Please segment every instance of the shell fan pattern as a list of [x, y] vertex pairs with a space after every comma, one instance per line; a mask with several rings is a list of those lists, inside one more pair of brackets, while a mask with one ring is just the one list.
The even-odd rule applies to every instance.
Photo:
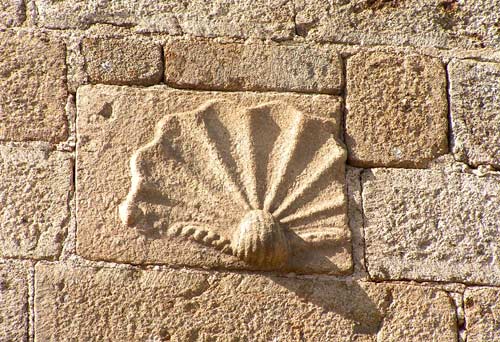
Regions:
[[153, 140], [136, 151], [131, 158], [131, 187], [125, 200], [119, 207], [120, 218], [124, 224], [143, 231], [153, 231], [172, 236], [185, 237], [235, 256], [256, 267], [280, 268], [285, 267], [294, 252], [333, 240], [346, 225], [346, 202], [344, 186], [345, 148], [334, 138], [335, 126], [331, 120], [306, 115], [282, 102], [271, 102], [245, 109], [230, 101], [211, 101], [190, 112], [167, 115], [158, 123]]

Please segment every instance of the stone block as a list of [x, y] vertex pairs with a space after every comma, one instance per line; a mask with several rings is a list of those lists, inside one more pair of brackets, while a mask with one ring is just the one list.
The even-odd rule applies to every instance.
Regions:
[[404, 279], [493, 284], [500, 284], [500, 268], [498, 263], [493, 261], [498, 259], [500, 210], [500, 177], [492, 176], [478, 177], [472, 174], [434, 170], [416, 170], [374, 169], [363, 174], [363, 203], [365, 218], [366, 259], [370, 275], [376, 279]]
[[461, 160], [475, 167], [485, 164], [500, 168], [500, 104], [498, 100], [500, 96], [500, 63], [492, 63], [480, 62], [469, 60], [456, 60], [449, 63], [451, 107], [451, 123], [453, 138], [453, 153]]
[[454, 305], [449, 296], [442, 290], [423, 287], [328, 280], [297, 279], [272, 276], [215, 273], [181, 270], [162, 271], [150, 270], [74, 267], [70, 265], [38, 264], [36, 268], [35, 293], [35, 333], [38, 339], [47, 341], [64, 337], [69, 340], [142, 341], [275, 341], [389, 341], [456, 341], [457, 331]]
[[362, 0], [329, 2], [319, 1], [295, 0], [296, 21], [296, 30], [299, 35], [316, 41], [368, 45], [407, 45], [423, 47], [428, 46], [444, 48], [471, 48], [494, 47], [500, 46], [500, 37], [498, 33], [498, 7], [500, 3], [496, 0], [457, 1], [451, 0], [422, 0], [408, 1]]
[[467, 288], [464, 294], [464, 302], [466, 322], [467, 340], [469, 342], [496, 341], [500, 339], [500, 308], [498, 300], [500, 294], [498, 288], [477, 287]]
[[1, 145], [0, 151], [0, 256], [10, 258], [53, 258], [58, 256], [61, 250], [70, 216], [68, 204], [72, 183], [72, 160], [68, 153], [52, 151], [43, 146], [19, 146]]
[[121, 85], [152, 85], [160, 82], [163, 75], [162, 49], [160, 45], [137, 40], [133, 40], [112, 38], [85, 38], [82, 44], [82, 50], [85, 60], [85, 66], [91, 83], [97, 83]]
[[427, 56], [377, 52], [373, 53], [358, 53], [347, 61], [346, 133], [345, 138], [349, 153], [348, 159], [352, 165], [362, 167], [377, 167], [382, 166], [412, 168], [425, 168], [429, 161], [448, 151], [447, 133], [448, 129], [447, 111], [446, 80], [445, 69], [439, 60]]
[[24, 0], [0, 0], [0, 28], [13, 27], [22, 25], [26, 18], [25, 15], [25, 7]]
[[21, 265], [16, 265], [9, 263], [7, 264], [0, 264], [0, 340], [5, 341], [28, 341], [28, 288], [27, 283], [28, 277], [27, 270]]
[[[249, 232], [260, 226], [251, 219], [267, 221], [260, 210], [273, 214], [278, 227], [286, 230], [287, 241], [293, 242], [286, 270], [300, 272], [327, 272], [337, 274], [349, 273], [352, 268], [350, 234], [347, 221], [344, 169], [345, 151], [335, 139], [340, 134], [341, 98], [325, 95], [302, 95], [290, 93], [243, 93], [182, 91], [160, 86], [149, 89], [139, 89], [99, 85], [81, 87], [77, 94], [78, 127], [77, 166], [77, 217], [78, 223], [77, 252], [87, 258], [141, 264], [159, 263], [205, 267], [253, 268], [230, 255], [244, 247], [233, 244], [239, 222], [249, 217]], [[265, 224], [263, 229], [279, 229]], [[253, 210], [256, 216], [244, 216]]]
[[206, 37], [214, 37], [223, 36], [239, 38], [263, 38], [281, 40], [290, 38], [294, 35], [293, 8], [292, 0], [247, 0], [232, 2], [223, 1], [215, 2], [208, 2], [204, 0], [187, 1], [150, 1], [142, 0], [133, 2], [122, 0], [102, 3], [97, 6], [93, 3], [83, 0], [65, 0], [61, 1], [43, 0], [34, 0], [38, 10], [38, 21], [39, 25], [46, 28], [69, 29], [85, 29], [95, 24], [102, 23], [132, 28], [138, 32], [160, 32], [172, 35], [188, 35]]
[[67, 121], [65, 111], [65, 105], [67, 100], [65, 54], [65, 45], [57, 40], [43, 35], [21, 31], [19, 32], [5, 31], [0, 33], [0, 50], [2, 54], [0, 61], [0, 140], [36, 140], [54, 142], [59, 142], [67, 138]]
[[292, 91], [310, 93], [322, 93], [337, 94], [341, 92], [343, 86], [342, 63], [339, 55], [330, 48], [318, 46], [301, 46], [258, 44], [243, 44], [219, 43], [195, 41], [173, 41], [165, 46], [165, 75], [166, 83], [175, 87], [197, 89], [220, 90]]

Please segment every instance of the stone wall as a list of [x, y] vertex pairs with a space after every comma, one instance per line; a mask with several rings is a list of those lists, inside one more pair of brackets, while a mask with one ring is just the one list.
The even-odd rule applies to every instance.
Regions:
[[496, 341], [500, 339], [500, 13], [498, 0], [336, 0], [328, 1], [272, 0], [164, 1], [0, 0], [0, 341]]

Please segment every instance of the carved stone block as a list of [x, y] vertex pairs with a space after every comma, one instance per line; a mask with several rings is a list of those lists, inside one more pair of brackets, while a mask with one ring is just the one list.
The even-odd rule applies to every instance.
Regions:
[[137, 89], [106, 86], [87, 86], [79, 89], [77, 101], [78, 111], [77, 189], [78, 197], [78, 253], [89, 258], [123, 262], [261, 269], [280, 269], [299, 272], [326, 272], [343, 275], [352, 269], [350, 237], [347, 220], [344, 166], [346, 156], [345, 149], [337, 140], [339, 131], [340, 103], [339, 98], [323, 95], [228, 93], [180, 91], [167, 88]]

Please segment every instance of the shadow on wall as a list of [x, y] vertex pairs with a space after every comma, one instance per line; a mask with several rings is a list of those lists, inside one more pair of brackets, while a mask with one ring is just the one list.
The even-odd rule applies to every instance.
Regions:
[[376, 289], [368, 283], [362, 283], [354, 281], [319, 280], [299, 279], [276, 277], [270, 277], [270, 280], [286, 289], [298, 297], [303, 303], [310, 303], [314, 305], [316, 310], [321, 311], [321, 317], [327, 316], [331, 322], [336, 322], [336, 326], [332, 326], [333, 329], [340, 328], [339, 325], [345, 327], [337, 332], [341, 335], [347, 332], [350, 327], [352, 335], [376, 335], [380, 329], [385, 312], [387, 308], [390, 304], [392, 295], [390, 289], [386, 287]]

